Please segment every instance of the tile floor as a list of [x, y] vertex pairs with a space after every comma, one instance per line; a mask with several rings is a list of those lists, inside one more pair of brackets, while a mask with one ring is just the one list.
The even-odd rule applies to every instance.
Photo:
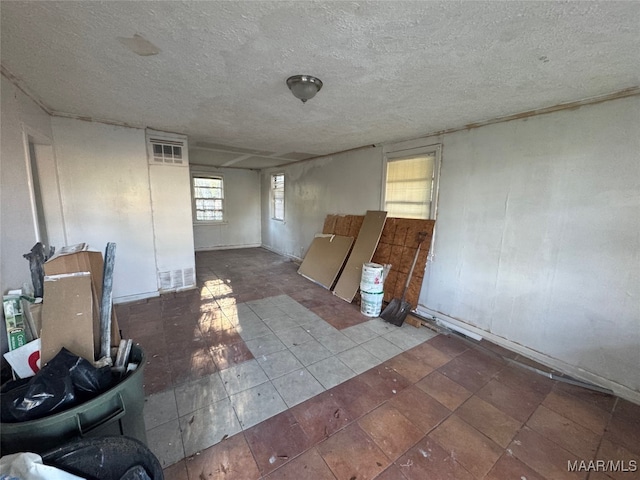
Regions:
[[[261, 248], [197, 253], [198, 290], [116, 306], [123, 334], [140, 342], [147, 356], [145, 421], [150, 446], [164, 465], [167, 480], [238, 479], [513, 479], [640, 479], [640, 449], [640, 407], [624, 400], [557, 382], [508, 363], [501, 356], [526, 361], [511, 352], [483, 341], [478, 346], [454, 336], [435, 335], [429, 328], [396, 327], [362, 316], [355, 305], [350, 305], [295, 273], [298, 265]], [[607, 463], [589, 465], [589, 460], [603, 460]]]

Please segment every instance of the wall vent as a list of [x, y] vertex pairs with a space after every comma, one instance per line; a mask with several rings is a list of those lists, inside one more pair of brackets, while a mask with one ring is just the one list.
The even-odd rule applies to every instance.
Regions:
[[158, 284], [160, 291], [168, 291], [192, 287], [195, 285], [195, 269], [191, 267], [188, 268], [171, 270], [158, 273]]
[[187, 138], [182, 135], [160, 132], [147, 129], [147, 144], [148, 160], [149, 164], [157, 165], [188, 166]]

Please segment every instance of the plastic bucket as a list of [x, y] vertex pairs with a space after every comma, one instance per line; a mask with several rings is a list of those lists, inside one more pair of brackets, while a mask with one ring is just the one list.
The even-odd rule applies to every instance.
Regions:
[[367, 292], [361, 289], [361, 313], [366, 316], [371, 317], [378, 317], [381, 313], [383, 298], [383, 292]]
[[90, 400], [65, 411], [39, 419], [24, 422], [0, 424], [0, 447], [3, 455], [20, 452], [42, 453], [73, 439], [84, 437], [93, 437], [109, 435], [124, 435], [135, 438], [146, 444], [146, 433], [143, 414], [144, 403], [143, 374], [145, 359], [142, 349], [137, 345], [132, 345], [130, 362], [137, 363], [138, 367], [121, 381], [105, 392]]
[[382, 265], [375, 263], [365, 263], [362, 268], [362, 272], [360, 286], [361, 290], [372, 293], [379, 293], [383, 291], [384, 277], [384, 270]]

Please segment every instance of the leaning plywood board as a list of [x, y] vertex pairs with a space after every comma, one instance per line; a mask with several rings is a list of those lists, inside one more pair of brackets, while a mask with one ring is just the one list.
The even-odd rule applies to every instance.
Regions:
[[343, 265], [353, 243], [353, 238], [349, 237], [334, 235], [325, 235], [321, 236], [317, 236], [313, 241], [298, 271], [298, 273], [328, 289], [330, 289]]
[[362, 265], [371, 261], [384, 226], [387, 213], [383, 211], [367, 211], [352, 251], [347, 261], [347, 263], [334, 289], [334, 294], [348, 302], [352, 301], [359, 287], [361, 277]]

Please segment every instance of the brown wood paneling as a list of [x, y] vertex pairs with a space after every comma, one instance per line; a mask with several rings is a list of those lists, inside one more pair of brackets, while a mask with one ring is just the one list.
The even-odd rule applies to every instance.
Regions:
[[328, 289], [331, 288], [337, 276], [345, 261], [353, 242], [353, 238], [334, 235], [329, 237], [315, 237], [298, 271], [298, 273], [323, 286]]
[[337, 217], [334, 234], [342, 236], [348, 236], [351, 222], [351, 215], [342, 215]]
[[327, 234], [334, 234], [335, 232], [335, 227], [337, 219], [337, 217], [339, 216], [330, 214], [326, 216], [323, 228], [322, 233]]
[[355, 238], [357, 238], [358, 235], [364, 220], [364, 216], [358, 215], [351, 215], [350, 218], [351, 216], [350, 226], [348, 236]]

